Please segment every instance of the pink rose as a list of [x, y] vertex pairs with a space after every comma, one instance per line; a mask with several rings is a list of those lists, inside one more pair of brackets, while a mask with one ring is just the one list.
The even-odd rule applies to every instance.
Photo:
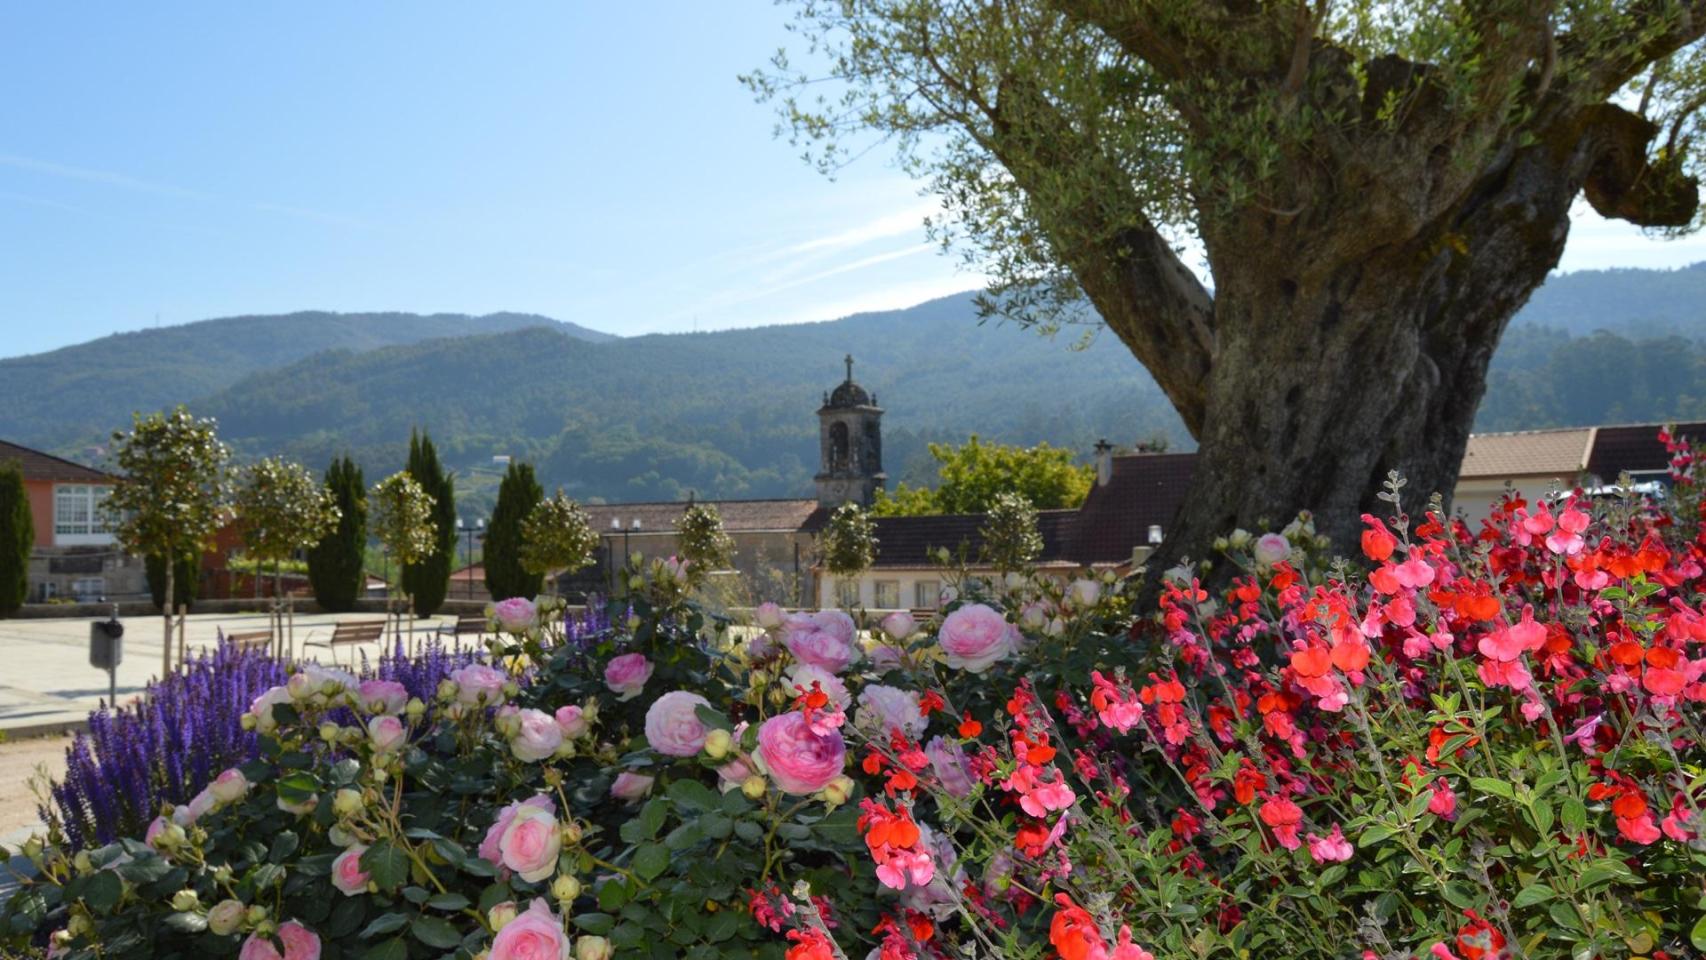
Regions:
[[539, 794], [527, 800], [512, 803], [502, 808], [484, 838], [478, 851], [480, 857], [497, 866], [502, 866], [503, 862], [500, 844], [502, 836], [522, 809], [530, 807], [542, 810], [554, 816], [555, 812], [555, 803], [548, 795]]
[[529, 909], [504, 925], [495, 936], [490, 949], [489, 960], [567, 960], [570, 956], [570, 938], [565, 934], [561, 918], [551, 910], [544, 898], [535, 898]]
[[256, 729], [263, 733], [271, 732], [277, 725], [277, 719], [273, 713], [273, 707], [292, 703], [293, 699], [285, 686], [280, 685], [269, 688], [253, 700], [248, 713], [256, 718]]
[[448, 678], [458, 686], [457, 701], [470, 706], [497, 706], [504, 701], [503, 689], [507, 681], [506, 675], [497, 669], [481, 664], [471, 664], [453, 671]]
[[239, 960], [320, 960], [321, 944], [318, 936], [296, 921], [287, 921], [278, 928], [277, 937], [284, 947], [282, 956], [271, 940], [252, 933], [244, 942], [239, 955]]
[[371, 718], [368, 724], [369, 739], [374, 749], [379, 752], [394, 752], [402, 747], [407, 739], [407, 731], [400, 718], [387, 714], [382, 714]]
[[237, 768], [228, 768], [217, 776], [209, 787], [214, 799], [221, 805], [232, 803], [242, 799], [249, 792], [250, 784]]
[[785, 620], [785, 615], [781, 608], [774, 602], [765, 602], [756, 609], [755, 620], [758, 626], [765, 630], [773, 630], [781, 628]]
[[862, 728], [875, 731], [886, 737], [891, 730], [899, 728], [911, 739], [923, 734], [929, 719], [922, 713], [919, 694], [882, 684], [869, 684], [858, 695], [859, 708], [854, 721]]
[[172, 820], [180, 826], [187, 828], [193, 825], [216, 806], [216, 801], [210, 789], [203, 789], [187, 804], [175, 808], [172, 814]]
[[1256, 541], [1253, 552], [1256, 562], [1263, 567], [1270, 566], [1289, 558], [1292, 548], [1290, 542], [1283, 535], [1276, 533], [1267, 533]]
[[405, 708], [409, 698], [407, 688], [399, 682], [386, 680], [367, 680], [360, 684], [358, 694], [359, 703], [371, 714], [398, 714]]
[[697, 754], [704, 748], [707, 732], [695, 709], [700, 706], [709, 706], [709, 701], [699, 694], [678, 690], [663, 694], [648, 709], [644, 724], [646, 737], [650, 745], [659, 752], [668, 756], [689, 757]]
[[364, 845], [357, 844], [348, 848], [333, 861], [332, 868], [332, 882], [337, 889], [347, 896], [354, 896], [365, 892], [371, 876], [362, 870], [360, 859], [368, 848]]
[[843, 681], [828, 670], [816, 665], [805, 663], [794, 663], [787, 671], [784, 677], [786, 692], [791, 696], [796, 696], [802, 691], [810, 691], [814, 682], [842, 711], [852, 704], [852, 697]]
[[788, 616], [785, 625], [784, 645], [801, 662], [818, 666], [832, 673], [840, 674], [859, 658], [859, 651], [855, 643], [856, 628], [851, 617], [840, 610], [826, 610], [813, 613]]
[[839, 731], [833, 730], [827, 735], [818, 735], [810, 729], [803, 714], [796, 710], [767, 719], [759, 729], [755, 757], [782, 791], [798, 795], [809, 795], [820, 791], [844, 771], [845, 745]]
[[561, 829], [553, 811], [536, 806], [522, 805], [516, 812], [497, 840], [501, 864], [517, 873], [524, 881], [537, 882], [550, 876], [556, 871], [561, 845]]
[[160, 841], [168, 826], [169, 820], [164, 816], [157, 816], [146, 829], [144, 841], [147, 846], [156, 849], [160, 849]]
[[565, 739], [577, 739], [585, 735], [589, 730], [589, 724], [585, 718], [581, 707], [574, 705], [559, 707], [555, 714], [554, 718]]
[[882, 629], [892, 640], [903, 641], [913, 635], [917, 629], [917, 624], [915, 619], [909, 611], [897, 611], [884, 617], [881, 622]]
[[503, 631], [518, 634], [525, 633], [537, 626], [537, 606], [531, 601], [522, 597], [513, 597], [498, 602], [494, 605], [492, 616], [498, 628]]
[[516, 718], [517, 729], [510, 742], [511, 751], [519, 759], [525, 762], [535, 762], [551, 758], [563, 741], [563, 733], [555, 717], [542, 711], [529, 708], [520, 711]]
[[646, 796], [652, 788], [655, 778], [650, 776], [624, 771], [616, 777], [610, 789], [610, 796], [630, 802], [636, 801]]
[[630, 653], [614, 657], [605, 668], [605, 683], [610, 690], [618, 695], [618, 701], [626, 701], [636, 696], [642, 691], [654, 668], [644, 655], [639, 653]]
[[1002, 614], [984, 604], [971, 604], [957, 609], [946, 617], [941, 626], [939, 640], [949, 666], [975, 673], [984, 672], [997, 662], [1007, 657], [1017, 649], [1018, 635], [1016, 627], [1006, 621]]

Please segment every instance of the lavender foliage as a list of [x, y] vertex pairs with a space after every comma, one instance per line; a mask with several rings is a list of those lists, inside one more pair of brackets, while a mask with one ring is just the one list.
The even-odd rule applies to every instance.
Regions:
[[[43, 820], [56, 813], [71, 849], [90, 849], [126, 836], [139, 836], [164, 805], [187, 803], [222, 771], [259, 756], [260, 736], [242, 729], [240, 718], [262, 692], [287, 680], [292, 670], [263, 651], [238, 651], [222, 641], [213, 651], [204, 651], [163, 681], [150, 684], [138, 704], [116, 709], [107, 704], [90, 715], [88, 730], [77, 735], [67, 753], [67, 774], [50, 788], [54, 810], [42, 809]], [[480, 658], [481, 650], [448, 647], [435, 638], [426, 641], [412, 657], [400, 641], [374, 665], [362, 664], [361, 677], [400, 681], [414, 697], [430, 700], [449, 673]]]

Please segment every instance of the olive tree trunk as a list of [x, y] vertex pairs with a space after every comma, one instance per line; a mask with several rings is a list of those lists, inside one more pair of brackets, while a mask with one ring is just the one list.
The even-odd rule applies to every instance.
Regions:
[[[1391, 471], [1405, 477], [1404, 509], [1416, 516], [1435, 492], [1449, 505], [1491, 358], [1511, 318], [1557, 264], [1567, 237], [1571, 204], [1582, 194], [1603, 214], [1648, 224], [1686, 223], [1696, 206], [1693, 180], [1655, 176], [1643, 159], [1655, 129], [1645, 120], [1608, 104], [1561, 117], [1537, 143], [1505, 149], [1479, 173], [1460, 200], [1431, 219], [1395, 233], [1363, 199], [1349, 199], [1317, 210], [1251, 210], [1210, 225], [1203, 233], [1216, 284], [1212, 297], [1180, 276], [1183, 268], [1136, 243], [1123, 271], [1091, 273], [1084, 287], [1113, 328], [1151, 369], [1200, 443], [1193, 483], [1151, 566], [1152, 574], [1184, 560], [1210, 559], [1212, 540], [1234, 529], [1276, 529], [1306, 509], [1340, 555], [1355, 555], [1361, 514], [1391, 512], [1377, 497]], [[1171, 324], [1140, 322], [1171, 313]]]

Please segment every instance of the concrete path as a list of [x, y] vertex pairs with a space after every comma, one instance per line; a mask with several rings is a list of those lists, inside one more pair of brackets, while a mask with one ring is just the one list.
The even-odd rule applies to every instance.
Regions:
[[[46, 620], [0, 620], [0, 732], [12, 738], [78, 728], [108, 695], [108, 673], [90, 666], [88, 656], [90, 620], [86, 619]], [[120, 704], [134, 701], [161, 669], [162, 618], [126, 618], [123, 659], [117, 671], [116, 688]], [[265, 613], [190, 615], [185, 625], [185, 643], [191, 655], [215, 645], [220, 629], [226, 633], [267, 629]], [[335, 657], [325, 647], [303, 647], [304, 642], [325, 640], [339, 621], [384, 621], [383, 614], [305, 614], [295, 617], [295, 648], [297, 656], [330, 663]], [[370, 662], [378, 658], [380, 644], [338, 647], [335, 658], [343, 666], [364, 653]], [[415, 632], [423, 638], [454, 618], [417, 619]]]

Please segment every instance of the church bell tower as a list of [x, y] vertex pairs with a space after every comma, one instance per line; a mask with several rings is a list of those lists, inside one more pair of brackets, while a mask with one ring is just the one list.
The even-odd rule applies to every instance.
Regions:
[[818, 414], [820, 421], [820, 471], [815, 478], [819, 504], [832, 509], [850, 500], [868, 508], [874, 502], [876, 491], [885, 486], [886, 478], [882, 465], [880, 419], [883, 413], [873, 396], [853, 380], [853, 357], [845, 357], [846, 380], [826, 394]]

